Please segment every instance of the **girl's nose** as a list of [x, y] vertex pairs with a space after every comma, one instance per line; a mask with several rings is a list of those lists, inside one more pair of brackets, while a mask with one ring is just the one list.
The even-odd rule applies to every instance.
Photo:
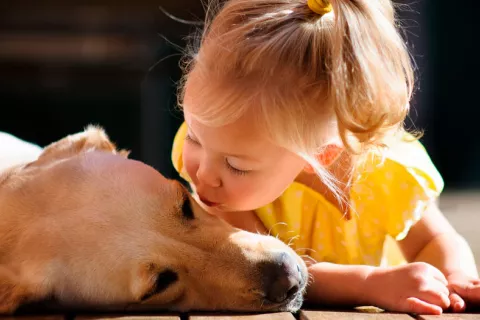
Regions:
[[222, 185], [220, 177], [218, 176], [214, 170], [212, 170], [206, 166], [200, 166], [197, 171], [196, 176], [198, 180], [199, 183], [211, 187], [219, 187]]

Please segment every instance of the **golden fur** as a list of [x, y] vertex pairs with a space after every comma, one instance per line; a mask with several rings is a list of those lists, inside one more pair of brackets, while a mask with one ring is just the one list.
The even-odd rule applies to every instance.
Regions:
[[[180, 183], [165, 178], [152, 168], [140, 162], [127, 159], [124, 151], [118, 151], [101, 129], [90, 126], [86, 131], [65, 138], [48, 146], [34, 162], [12, 163], [0, 170], [0, 313], [10, 313], [26, 303], [52, 299], [62, 306], [80, 308], [118, 306], [151, 307], [174, 310], [208, 309], [239, 310], [297, 310], [300, 306], [306, 278], [306, 268], [302, 260], [287, 246], [275, 238], [238, 230], [201, 209]], [[289, 298], [277, 303], [265, 301], [265, 279], [286, 266], [276, 263], [280, 252], [295, 262], [299, 284]], [[288, 272], [283, 276], [291, 277]]]

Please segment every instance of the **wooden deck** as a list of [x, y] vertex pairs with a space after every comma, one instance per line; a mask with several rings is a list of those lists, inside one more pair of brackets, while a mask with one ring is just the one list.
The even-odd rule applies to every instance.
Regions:
[[57, 315], [27, 316], [27, 315], [8, 317], [0, 317], [0, 320], [297, 320], [339, 320], [343, 319], [350, 320], [427, 320], [480, 320], [480, 313], [450, 314], [445, 314], [441, 316], [423, 316], [403, 314], [351, 311], [327, 311], [303, 310], [296, 314], [284, 313], [250, 314], [246, 315], [238, 314], [147, 314], [114, 315], [104, 314], [96, 316], [92, 315], [87, 316], [83, 315]]
[[450, 222], [461, 235], [463, 235], [468, 242], [474, 254], [478, 268], [480, 269], [480, 234], [479, 230], [480, 222], [480, 190], [469, 190], [471, 191], [455, 192], [445, 192], [440, 198], [440, 208]]

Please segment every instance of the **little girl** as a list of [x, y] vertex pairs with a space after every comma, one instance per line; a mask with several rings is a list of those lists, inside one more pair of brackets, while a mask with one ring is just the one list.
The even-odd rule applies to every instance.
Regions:
[[310, 302], [346, 305], [373, 305], [392, 311], [440, 314], [444, 310], [463, 311], [468, 303], [480, 303], [480, 282], [469, 246], [455, 231], [437, 207], [436, 200], [443, 188], [443, 181], [421, 144], [402, 128], [408, 111], [413, 85], [412, 61], [395, 25], [394, 11], [390, 0], [262, 0], [228, 0], [206, 26], [199, 49], [187, 64], [181, 95], [185, 121], [175, 137], [172, 159], [176, 169], [189, 182], [199, 202], [211, 213], [242, 229], [270, 233], [294, 247], [298, 253], [311, 256], [309, 271], [313, 280], [306, 295]]

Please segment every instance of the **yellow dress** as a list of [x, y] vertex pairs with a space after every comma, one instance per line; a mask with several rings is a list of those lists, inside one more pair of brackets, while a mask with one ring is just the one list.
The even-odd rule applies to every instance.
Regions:
[[[405, 262], [395, 242], [405, 238], [409, 230], [421, 217], [426, 206], [440, 194], [443, 188], [443, 180], [420, 142], [412, 140], [410, 135], [403, 134], [384, 140], [388, 147], [383, 154], [373, 153], [357, 172], [358, 177], [353, 183], [350, 194], [351, 208], [351, 219], [347, 220], [337, 208], [316, 191], [298, 182], [292, 183], [280, 197], [270, 204], [256, 210], [256, 213], [271, 234], [290, 244], [300, 255], [307, 255], [319, 262], [329, 262], [341, 264], [360, 264], [376, 266], [383, 265], [394, 265]], [[187, 129], [184, 123], [180, 128], [174, 140], [172, 155], [173, 165], [184, 179], [190, 180], [184, 169], [182, 158], [183, 145]]]

